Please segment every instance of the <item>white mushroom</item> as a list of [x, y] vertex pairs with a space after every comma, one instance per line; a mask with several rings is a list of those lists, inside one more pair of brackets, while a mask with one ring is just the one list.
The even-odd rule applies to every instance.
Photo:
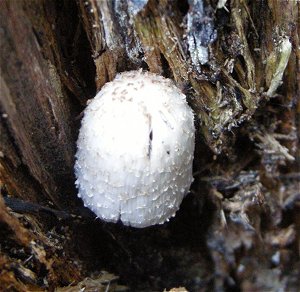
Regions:
[[99, 218], [109, 222], [116, 222], [120, 220], [126, 225], [140, 228], [163, 223], [175, 214], [179, 207], [193, 180], [192, 171], [195, 132], [193, 112], [186, 102], [185, 96], [170, 80], [154, 74], [138, 71], [131, 71], [120, 74], [111, 82], [107, 83], [86, 108], [84, 114], [77, 144], [78, 149], [76, 154], [75, 173], [77, 178], [76, 183], [78, 190], [78, 195], [87, 207], [91, 209]]

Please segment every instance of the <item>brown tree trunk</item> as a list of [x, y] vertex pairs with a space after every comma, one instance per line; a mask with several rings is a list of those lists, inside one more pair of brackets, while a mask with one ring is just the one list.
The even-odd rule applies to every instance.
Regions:
[[[0, 290], [15, 291], [47, 290], [70, 285], [76, 290], [85, 287], [89, 291], [123, 291], [128, 288], [116, 283], [117, 276], [121, 277], [120, 282], [135, 291], [149, 291], [183, 287], [190, 291], [235, 289], [245, 291], [287, 290], [296, 291], [300, 284], [299, 149], [299, 55], [299, 3], [295, 0], [230, 1], [196, 0], [56, 0], [7, 0], [0, 2], [0, 120], [1, 141], [0, 148]], [[138, 230], [95, 220], [76, 196], [73, 169], [76, 141], [82, 112], [88, 100], [119, 72], [140, 68], [171, 78], [186, 95], [195, 113], [198, 134], [195, 155], [195, 182], [175, 218], [165, 225]]]

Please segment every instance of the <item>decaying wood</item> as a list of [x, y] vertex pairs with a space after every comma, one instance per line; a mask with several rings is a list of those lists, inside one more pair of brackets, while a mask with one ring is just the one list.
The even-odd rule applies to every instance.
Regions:
[[[299, 5], [297, 1], [265, 0], [259, 1], [227, 0], [76, 0], [53, 1], [39, 0], [8, 0], [0, 2], [0, 129], [1, 133], [0, 164], [1, 193], [0, 200], [0, 290], [30, 291], [40, 289], [45, 290], [72, 291], [84, 287], [92, 291], [96, 287], [101, 291], [124, 291], [129, 288], [116, 284], [117, 280], [136, 291], [162, 290], [185, 286], [188, 291], [222, 291], [235, 289], [245, 291], [298, 291], [300, 274], [300, 231], [299, 119], [300, 115], [299, 96]], [[167, 224], [140, 230], [105, 223], [95, 220], [76, 197], [73, 170], [75, 146], [81, 115], [87, 101], [119, 72], [141, 68], [171, 78], [186, 95], [194, 111], [197, 128], [197, 141], [195, 155], [195, 182], [176, 217]]]

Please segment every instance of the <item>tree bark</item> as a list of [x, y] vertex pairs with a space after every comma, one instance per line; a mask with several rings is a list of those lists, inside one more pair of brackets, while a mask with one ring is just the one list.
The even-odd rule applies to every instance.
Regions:
[[[116, 275], [121, 277], [120, 281], [134, 291], [162, 290], [182, 286], [190, 291], [235, 289], [244, 291], [261, 290], [282, 290], [296, 291], [299, 286], [300, 271], [299, 166], [299, 71], [299, 5], [297, 1], [270, 0], [256, 1], [234, 0], [229, 1], [197, 0], [73, 0], [56, 1], [36, 0], [8, 0], [0, 2], [0, 115], [1, 122], [0, 175], [1, 189], [0, 206], [0, 288], [6, 290], [27, 291], [37, 289], [51, 290], [68, 285], [103, 291], [111, 284], [110, 291], [123, 291], [127, 288], [118, 284]], [[141, 69], [171, 78], [185, 94], [194, 111], [197, 134], [194, 165], [195, 181], [178, 214], [170, 223], [141, 230], [101, 222], [85, 209], [76, 195], [73, 170], [76, 142], [81, 116], [87, 101], [119, 72]]]

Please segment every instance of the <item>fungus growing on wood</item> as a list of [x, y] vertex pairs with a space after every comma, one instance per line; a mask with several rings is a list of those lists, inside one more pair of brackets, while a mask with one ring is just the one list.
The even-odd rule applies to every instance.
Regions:
[[185, 95], [177, 88], [171, 80], [151, 73], [136, 71], [131, 71], [119, 74], [112, 82], [107, 83], [85, 109], [77, 145], [78, 149], [76, 155], [75, 172], [77, 179], [78, 196], [83, 200], [84, 204], [100, 218], [109, 222], [116, 222], [120, 220], [123, 224], [140, 228], [163, 223], [176, 213], [193, 180], [192, 169], [195, 139], [194, 115], [187, 103]]

